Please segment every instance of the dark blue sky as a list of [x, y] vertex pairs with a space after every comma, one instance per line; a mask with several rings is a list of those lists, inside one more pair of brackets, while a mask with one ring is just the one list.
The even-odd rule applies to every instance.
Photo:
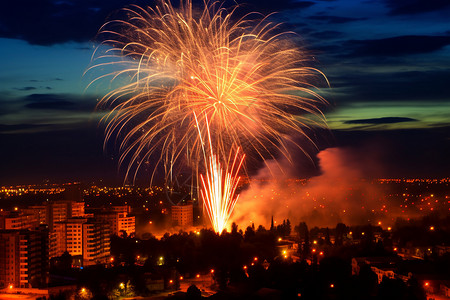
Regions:
[[[331, 87], [322, 90], [322, 95], [332, 103], [326, 114], [331, 132], [317, 137], [318, 148], [340, 147], [348, 150], [363, 168], [371, 163], [379, 167], [367, 169], [367, 176], [384, 177], [411, 176], [449, 177], [450, 128], [450, 2], [443, 0], [430, 1], [416, 0], [369, 0], [363, 1], [335, 0], [291, 1], [253, 0], [244, 2], [246, 8], [266, 13], [279, 12], [272, 18], [284, 23], [285, 28], [297, 32], [302, 42], [315, 56], [315, 66], [327, 74]], [[88, 179], [102, 178], [119, 180], [122, 175], [117, 173], [117, 153], [113, 151], [105, 154], [102, 148], [102, 130], [98, 126], [99, 113], [94, 112], [95, 101], [104, 91], [97, 87], [85, 89], [91, 78], [82, 75], [89, 65], [95, 44], [93, 40], [98, 29], [112, 12], [130, 3], [124, 0], [102, 1], [47, 0], [41, 1], [17, 0], [4, 3], [0, 12], [0, 141], [0, 185], [16, 183], [41, 182], [45, 179], [55, 180]], [[133, 1], [142, 5], [153, 3], [143, 1]], [[306, 177], [312, 170], [304, 170]]]

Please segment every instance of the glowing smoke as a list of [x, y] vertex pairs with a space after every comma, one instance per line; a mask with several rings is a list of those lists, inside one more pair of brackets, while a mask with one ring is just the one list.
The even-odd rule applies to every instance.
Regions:
[[[312, 178], [308, 181], [291, 179], [290, 173], [282, 173], [278, 167], [271, 167], [271, 164], [259, 171], [258, 175], [254, 177], [249, 187], [241, 193], [240, 200], [236, 205], [232, 221], [236, 222], [241, 228], [249, 226], [253, 222], [257, 225], [261, 224], [267, 228], [270, 226], [271, 217], [280, 222], [289, 217], [291, 224], [296, 225], [301, 221], [306, 221], [309, 226], [325, 226], [334, 227], [339, 222], [343, 222], [348, 225], [374, 222], [372, 211], [380, 202], [381, 193], [370, 181], [362, 180], [366, 166], [362, 166], [354, 150], [338, 148], [329, 148], [318, 153], [319, 165], [321, 171], [320, 175]], [[297, 167], [281, 161], [282, 169], [291, 170]]]

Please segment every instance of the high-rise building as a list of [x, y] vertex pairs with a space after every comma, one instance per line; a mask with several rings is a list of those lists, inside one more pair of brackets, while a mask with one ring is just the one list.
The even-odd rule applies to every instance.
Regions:
[[26, 214], [33, 214], [37, 216], [38, 221], [40, 225], [45, 224], [47, 224], [47, 206], [45, 205], [36, 205], [32, 206], [28, 206], [27, 208], [23, 208], [20, 210]]
[[21, 211], [14, 211], [10, 212], [4, 212], [0, 217], [0, 229], [34, 229], [39, 226], [39, 219], [38, 215], [25, 213]]
[[83, 255], [83, 246], [82, 248], [83, 240], [83, 224], [87, 222], [87, 219], [81, 218], [71, 218], [64, 222], [65, 226], [66, 236], [65, 234], [66, 244], [66, 251], [73, 256], [79, 255]]
[[91, 265], [99, 263], [107, 263], [110, 257], [110, 236], [111, 234], [110, 225], [102, 220], [89, 219], [85, 218], [71, 218], [65, 221], [56, 223], [50, 237], [50, 258], [61, 256], [66, 251], [73, 256], [79, 256], [83, 258], [83, 265]]
[[110, 239], [111, 233], [109, 224], [92, 220], [83, 224], [83, 265], [85, 266], [99, 264], [105, 264], [109, 262], [110, 256]]
[[61, 256], [66, 250], [67, 249], [66, 244], [66, 224], [63, 222], [58, 222], [60, 223], [55, 223], [55, 225], [52, 231], [50, 231], [49, 238], [49, 257], [52, 258]]
[[108, 209], [114, 212], [119, 212], [128, 213], [126, 214], [130, 213], [130, 206], [128, 205], [123, 205], [117, 206], [118, 205], [114, 206], [113, 206]]
[[135, 234], [135, 216], [129, 216], [127, 213], [123, 212], [121, 213], [117, 213], [117, 235], [121, 232], [126, 232], [128, 236], [132, 234]]
[[94, 213], [95, 219], [104, 221], [109, 224], [111, 229], [111, 233], [120, 236], [124, 231], [128, 235], [135, 234], [135, 216], [131, 216], [128, 214], [130, 210], [128, 205], [123, 206], [114, 206], [110, 208], [106, 209], [102, 209]]
[[184, 205], [176, 205], [172, 206], [171, 210], [172, 214], [172, 221], [174, 226], [178, 226], [185, 227], [193, 226], [193, 205], [191, 204], [188, 204]]
[[61, 200], [57, 201], [51, 202], [47, 204], [47, 223], [49, 226], [50, 230], [53, 230], [54, 224], [57, 222], [61, 222], [67, 220], [68, 218], [79, 217], [84, 217], [84, 202], [80, 202], [68, 200]]
[[47, 208], [47, 223], [49, 226], [50, 231], [52, 231], [55, 225], [55, 223], [60, 222], [67, 220], [68, 216], [68, 209], [67, 204], [66, 202], [58, 201], [59, 202], [54, 202], [48, 203]]
[[70, 214], [69, 212], [69, 217], [83, 217], [85, 213], [85, 203], [83, 202], [73, 201], [69, 201], [69, 208]]
[[46, 226], [42, 226], [36, 230], [0, 230], [0, 286], [6, 286], [11, 285], [22, 288], [28, 288], [32, 287], [37, 288], [46, 286], [48, 282], [48, 231]]

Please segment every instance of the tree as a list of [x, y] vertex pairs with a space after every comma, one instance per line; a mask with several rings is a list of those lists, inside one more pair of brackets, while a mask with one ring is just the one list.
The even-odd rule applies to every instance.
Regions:
[[343, 244], [344, 235], [347, 234], [348, 230], [347, 226], [343, 223], [338, 223], [336, 227], [335, 238], [335, 245], [340, 246]]
[[195, 285], [191, 285], [187, 290], [186, 295], [186, 299], [193, 300], [202, 299], [201, 292]]
[[286, 220], [285, 229], [285, 235], [288, 236], [290, 235], [292, 230], [291, 225], [291, 223], [289, 219]]
[[234, 221], [231, 226], [231, 233], [233, 234], [237, 234], [238, 232], [238, 226]]
[[60, 268], [63, 270], [67, 270], [71, 269], [72, 265], [72, 255], [67, 251], [65, 251], [60, 257]]
[[330, 238], [329, 229], [327, 226], [326, 230], [325, 239], [325, 243], [327, 246], [331, 246], [332, 244]]
[[244, 237], [245, 241], [249, 241], [255, 236], [255, 232], [254, 227], [248, 226], [245, 232]]
[[296, 231], [301, 241], [305, 241], [305, 239], [308, 239], [309, 241], [309, 233], [307, 224], [304, 222], [300, 222], [298, 226], [295, 227], [295, 231]]

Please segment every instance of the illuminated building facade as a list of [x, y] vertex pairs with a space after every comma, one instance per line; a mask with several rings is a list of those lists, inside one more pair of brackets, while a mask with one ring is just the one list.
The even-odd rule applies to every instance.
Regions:
[[185, 227], [193, 226], [193, 206], [192, 204], [189, 204], [185, 205], [176, 205], [172, 206], [171, 210], [172, 214], [172, 221], [174, 226], [178, 226]]
[[20, 210], [26, 214], [32, 214], [37, 216], [38, 221], [40, 225], [45, 224], [47, 224], [47, 206], [45, 205], [33, 205], [35, 206], [30, 206], [26, 208]]
[[64, 222], [65, 227], [66, 247], [66, 251], [73, 256], [79, 255], [83, 255], [82, 241], [83, 243], [83, 225], [87, 220], [83, 218], [72, 218]]
[[0, 215], [0, 229], [6, 229], [4, 230], [13, 229], [34, 229], [39, 226], [39, 219], [38, 215], [34, 214], [28, 214], [21, 211], [14, 211], [12, 212], [7, 212], [4, 214]]
[[124, 231], [128, 236], [135, 233], [135, 216], [130, 216], [129, 213], [130, 210], [128, 204], [123, 206], [114, 206], [105, 210], [99, 211], [94, 213], [95, 219], [100, 220], [109, 224], [111, 229], [112, 234], [120, 236]]
[[83, 265], [85, 266], [99, 264], [105, 264], [109, 262], [110, 254], [110, 240], [111, 232], [109, 224], [107, 224], [102, 222], [94, 221], [83, 223], [82, 233], [83, 231], [83, 238], [82, 242], [83, 248]]
[[84, 218], [71, 218], [63, 222], [55, 223], [54, 229], [50, 237], [51, 242], [50, 253], [50, 258], [61, 256], [66, 251], [73, 256], [78, 256], [83, 258], [83, 265], [91, 265], [99, 263], [106, 263], [110, 256], [110, 238], [111, 232], [110, 225], [104, 221]]
[[48, 282], [48, 232], [46, 226], [42, 226], [36, 230], [0, 230], [0, 286], [4, 287], [11, 285], [15, 287], [26, 288], [34, 288], [45, 287]]

